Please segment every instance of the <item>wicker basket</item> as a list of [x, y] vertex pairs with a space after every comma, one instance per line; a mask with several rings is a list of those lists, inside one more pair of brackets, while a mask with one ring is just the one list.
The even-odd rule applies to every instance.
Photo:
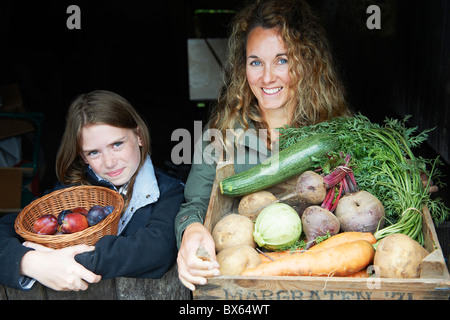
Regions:
[[[124, 200], [118, 192], [104, 187], [92, 186], [77, 186], [55, 191], [40, 198], [34, 201], [24, 208], [18, 215], [15, 221], [15, 229], [18, 235], [28, 241], [40, 244], [54, 249], [58, 249], [79, 244], [93, 245], [102, 237], [106, 235], [117, 235], [118, 225], [124, 204]], [[99, 205], [103, 206], [110, 205], [114, 206], [114, 211], [98, 224], [81, 231], [72, 234], [52, 235], [40, 235], [33, 232], [33, 226], [36, 219], [45, 214], [51, 214], [56, 216], [63, 210], [72, 209], [78, 207], [83, 207], [88, 209], [94, 205]]]

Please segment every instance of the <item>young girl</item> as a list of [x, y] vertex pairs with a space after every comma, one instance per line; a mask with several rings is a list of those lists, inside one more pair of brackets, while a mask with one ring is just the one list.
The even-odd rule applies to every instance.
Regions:
[[103, 279], [123, 276], [132, 277], [159, 278], [171, 267], [175, 260], [177, 251], [174, 230], [174, 219], [183, 200], [183, 184], [178, 180], [153, 167], [150, 155], [150, 139], [148, 129], [144, 121], [127, 101], [119, 95], [106, 91], [95, 91], [78, 96], [72, 103], [68, 112], [66, 127], [57, 156], [56, 167], [58, 182], [54, 189], [59, 189], [75, 185], [99, 185], [114, 189], [121, 193], [125, 200], [125, 205], [119, 224], [118, 234], [104, 237], [97, 242], [95, 246], [80, 245], [57, 250], [53, 250], [34, 243], [24, 242], [14, 233], [14, 223], [15, 215], [8, 215], [0, 220], [0, 283], [13, 288], [22, 289], [29, 289], [35, 281], [56, 290], [86, 290], [89, 283], [95, 283]]

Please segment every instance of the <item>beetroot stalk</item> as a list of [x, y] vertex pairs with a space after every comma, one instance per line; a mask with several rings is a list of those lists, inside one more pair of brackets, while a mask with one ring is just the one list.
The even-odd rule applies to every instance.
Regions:
[[321, 205], [321, 207], [329, 211], [332, 206], [335, 194], [335, 188], [333, 187], [328, 190], [325, 198]]
[[[358, 189], [356, 185], [356, 180], [355, 182], [353, 177], [353, 180], [350, 175], [350, 171], [349, 174], [346, 175], [344, 179], [348, 185], [349, 189], [349, 193], [353, 193], [357, 191], [358, 191]], [[354, 174], [351, 171], [352, 175]]]
[[[348, 173], [352, 171], [348, 166], [350, 161], [351, 155], [347, 154], [344, 159], [344, 165], [339, 165], [341, 166], [336, 167], [336, 169], [329, 174], [324, 177], [324, 182], [327, 189], [332, 187], [338, 184]], [[341, 155], [343, 158], [343, 155], [341, 151]]]
[[347, 173], [346, 170], [343, 169], [343, 167], [339, 166], [333, 172], [329, 174], [324, 177], [324, 183], [327, 189], [330, 188], [334, 187], [336, 185], [344, 178]]
[[329, 211], [334, 212], [335, 208], [336, 209], [338, 202], [341, 197], [343, 190], [343, 185], [341, 182], [340, 185], [338, 195], [335, 200], [333, 204], [333, 205]]

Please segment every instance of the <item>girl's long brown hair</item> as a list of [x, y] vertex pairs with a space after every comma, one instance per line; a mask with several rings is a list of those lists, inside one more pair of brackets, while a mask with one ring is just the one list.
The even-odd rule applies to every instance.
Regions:
[[219, 94], [217, 104], [213, 109], [210, 120], [210, 127], [221, 130], [225, 138], [225, 129], [232, 129], [238, 123], [248, 130], [250, 120], [254, 122], [258, 128], [268, 129], [255, 98], [248, 84], [246, 77], [246, 44], [249, 33], [258, 26], [267, 29], [274, 28], [278, 29], [288, 51], [289, 70], [295, 94], [288, 103], [294, 101], [298, 102], [294, 116], [288, 125], [297, 127], [321, 122], [332, 118], [351, 114], [345, 100], [345, 89], [336, 71], [330, 51], [330, 47], [323, 28], [318, 19], [304, 1], [294, 0], [258, 0], [238, 12], [233, 21], [228, 50], [228, 62], [224, 71], [224, 82]]
[[[66, 126], [57, 155], [56, 164], [56, 174], [59, 180], [67, 185], [89, 185], [85, 175], [86, 165], [84, 161], [81, 157], [81, 130], [83, 126], [94, 124], [105, 124], [120, 128], [132, 129], [142, 140], [140, 165], [137, 171], [139, 170], [145, 161], [148, 154], [150, 154], [150, 136], [146, 123], [128, 101], [119, 95], [112, 92], [101, 90], [79, 95], [71, 104], [69, 108], [66, 120]], [[127, 205], [133, 190], [136, 173], [130, 181], [127, 190], [127, 194], [125, 206]]]

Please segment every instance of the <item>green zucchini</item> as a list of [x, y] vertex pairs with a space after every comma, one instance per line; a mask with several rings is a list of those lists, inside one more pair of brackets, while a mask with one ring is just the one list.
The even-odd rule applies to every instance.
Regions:
[[339, 148], [339, 142], [337, 137], [329, 134], [316, 134], [305, 138], [293, 145], [268, 158], [264, 161], [248, 170], [223, 179], [220, 183], [220, 189], [222, 194], [229, 196], [241, 196], [261, 190], [277, 184], [287, 179], [312, 168], [312, 157], [320, 158], [329, 152]]

